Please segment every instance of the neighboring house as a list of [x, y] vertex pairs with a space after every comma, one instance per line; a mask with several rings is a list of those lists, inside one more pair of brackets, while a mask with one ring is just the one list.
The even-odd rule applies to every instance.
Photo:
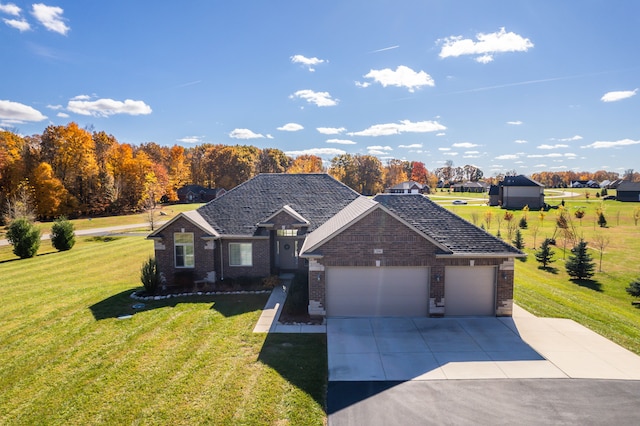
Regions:
[[616, 190], [616, 198], [618, 201], [633, 202], [640, 202], [640, 182], [622, 181], [618, 186]]
[[459, 183], [451, 186], [453, 192], [481, 193], [487, 192], [487, 185], [481, 182], [475, 182], [467, 181], [469, 182]]
[[531, 209], [539, 210], [545, 206], [544, 197], [544, 186], [541, 184], [523, 175], [516, 176], [507, 176], [499, 185], [499, 203], [502, 208], [511, 209], [521, 209], [527, 206]]
[[226, 192], [224, 189], [207, 188], [199, 185], [192, 184], [190, 185], [185, 185], [177, 190], [177, 194], [179, 202], [184, 203], [189, 203], [208, 202], [222, 195]]
[[189, 273], [194, 281], [214, 276], [217, 280], [245, 276], [263, 277], [285, 270], [307, 271], [309, 278], [309, 314], [316, 316], [367, 316], [512, 315], [514, 259], [525, 255], [510, 245], [437, 205], [421, 194], [394, 195], [384, 194], [371, 198], [362, 196], [326, 174], [263, 174], [251, 179], [197, 210], [180, 214], [148, 237], [154, 240], [158, 267], [167, 280], [167, 285], [173, 285]]
[[428, 186], [419, 183], [414, 181], [406, 181], [408, 182], [403, 182], [388, 188], [384, 191], [387, 193], [398, 194], [420, 194], [429, 192]]

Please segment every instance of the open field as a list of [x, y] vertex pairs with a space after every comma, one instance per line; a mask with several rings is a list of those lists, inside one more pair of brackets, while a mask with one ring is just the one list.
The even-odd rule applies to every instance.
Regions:
[[[0, 424], [323, 424], [326, 380], [326, 341], [324, 335], [268, 335], [251, 333], [268, 295], [230, 295], [146, 302], [145, 308], [134, 311], [130, 293], [139, 286], [139, 270], [142, 263], [152, 252], [152, 242], [140, 237], [125, 237], [112, 240], [82, 237], [70, 252], [54, 252], [48, 241], [43, 242], [39, 255], [33, 259], [17, 260], [9, 246], [0, 248], [0, 340], [0, 389]], [[116, 317], [133, 314], [128, 320]]]
[[[640, 275], [638, 256], [640, 249], [640, 224], [635, 224], [634, 211], [640, 208], [640, 203], [625, 203], [614, 201], [600, 201], [591, 194], [588, 200], [585, 196], [585, 190], [577, 190], [579, 196], [568, 198], [548, 199], [549, 204], [558, 205], [565, 199], [565, 206], [578, 237], [587, 241], [598, 271], [600, 252], [595, 250], [594, 239], [598, 234], [609, 240], [602, 259], [602, 272], [596, 272], [592, 280], [580, 282], [571, 281], [565, 270], [564, 239], [559, 231], [556, 235], [555, 261], [547, 271], [540, 269], [534, 257], [535, 250], [545, 238], [553, 236], [556, 229], [556, 218], [560, 209], [555, 209], [545, 212], [542, 220], [538, 211], [528, 211], [528, 229], [521, 230], [525, 241], [525, 252], [529, 255], [525, 262], [516, 261], [515, 302], [538, 316], [571, 318], [633, 351], [640, 354], [640, 310], [630, 304], [633, 299], [625, 290], [629, 283]], [[495, 207], [469, 205], [465, 206], [454, 206], [449, 203], [444, 206], [479, 226], [484, 225], [494, 236], [498, 231], [498, 219], [500, 219], [500, 234], [503, 239], [508, 240], [507, 223], [504, 219], [505, 210]], [[603, 209], [608, 225], [605, 229], [596, 225], [597, 209]], [[522, 218], [523, 211], [513, 211], [515, 224]], [[580, 209], [584, 210], [585, 214], [581, 222], [573, 214]], [[566, 257], [570, 255], [571, 242], [566, 243]], [[491, 211], [491, 225], [487, 225], [486, 214]]]

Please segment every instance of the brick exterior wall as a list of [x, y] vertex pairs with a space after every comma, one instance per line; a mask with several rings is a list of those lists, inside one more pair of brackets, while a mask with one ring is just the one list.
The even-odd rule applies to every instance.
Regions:
[[[319, 248], [323, 257], [309, 262], [309, 312], [318, 315], [325, 315], [325, 267], [338, 266], [357, 266], [376, 267], [379, 260], [379, 266], [430, 266], [430, 315], [443, 315], [447, 311], [444, 296], [446, 278], [445, 273], [445, 266], [470, 266], [472, 263], [477, 266], [495, 266], [500, 268], [497, 281], [496, 302], [496, 315], [511, 315], [511, 310], [513, 295], [513, 261], [506, 258], [436, 258], [438, 248], [413, 230], [379, 208], [363, 218]], [[375, 255], [374, 248], [379, 253]]]
[[[215, 270], [214, 263], [214, 256], [216, 255], [213, 241], [202, 240], [203, 233], [201, 229], [195, 226], [189, 221], [183, 218], [178, 218], [166, 228], [161, 231], [162, 239], [156, 239], [154, 245], [156, 258], [159, 270], [163, 275], [166, 281], [166, 287], [170, 288], [178, 286], [188, 286], [190, 281], [206, 278], [207, 273]], [[193, 268], [176, 268], [174, 254], [174, 233], [189, 232], [194, 234], [194, 254], [195, 264]]]
[[[217, 245], [219, 250], [222, 243], [222, 258], [224, 265], [220, 268], [220, 253], [217, 254], [218, 279], [243, 277], [266, 277], [270, 275], [270, 258], [269, 252], [270, 240], [266, 238], [254, 239], [223, 239], [219, 241]], [[229, 243], [252, 243], [252, 266], [229, 266]]]

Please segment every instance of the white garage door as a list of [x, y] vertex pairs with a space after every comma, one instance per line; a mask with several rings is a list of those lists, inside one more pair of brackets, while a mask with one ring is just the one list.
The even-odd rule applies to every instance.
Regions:
[[428, 285], [429, 269], [421, 267], [328, 267], [326, 271], [326, 308], [328, 316], [426, 316], [428, 308]]
[[463, 315], [495, 315], [495, 267], [475, 267], [447, 267], [445, 273], [445, 314], [448, 316]]

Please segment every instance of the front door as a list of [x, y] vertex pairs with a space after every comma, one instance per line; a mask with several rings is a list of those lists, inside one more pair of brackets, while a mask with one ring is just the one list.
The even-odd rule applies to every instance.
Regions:
[[298, 240], [294, 238], [288, 238], [280, 237], [276, 239], [276, 266], [280, 269], [297, 269], [298, 265]]

